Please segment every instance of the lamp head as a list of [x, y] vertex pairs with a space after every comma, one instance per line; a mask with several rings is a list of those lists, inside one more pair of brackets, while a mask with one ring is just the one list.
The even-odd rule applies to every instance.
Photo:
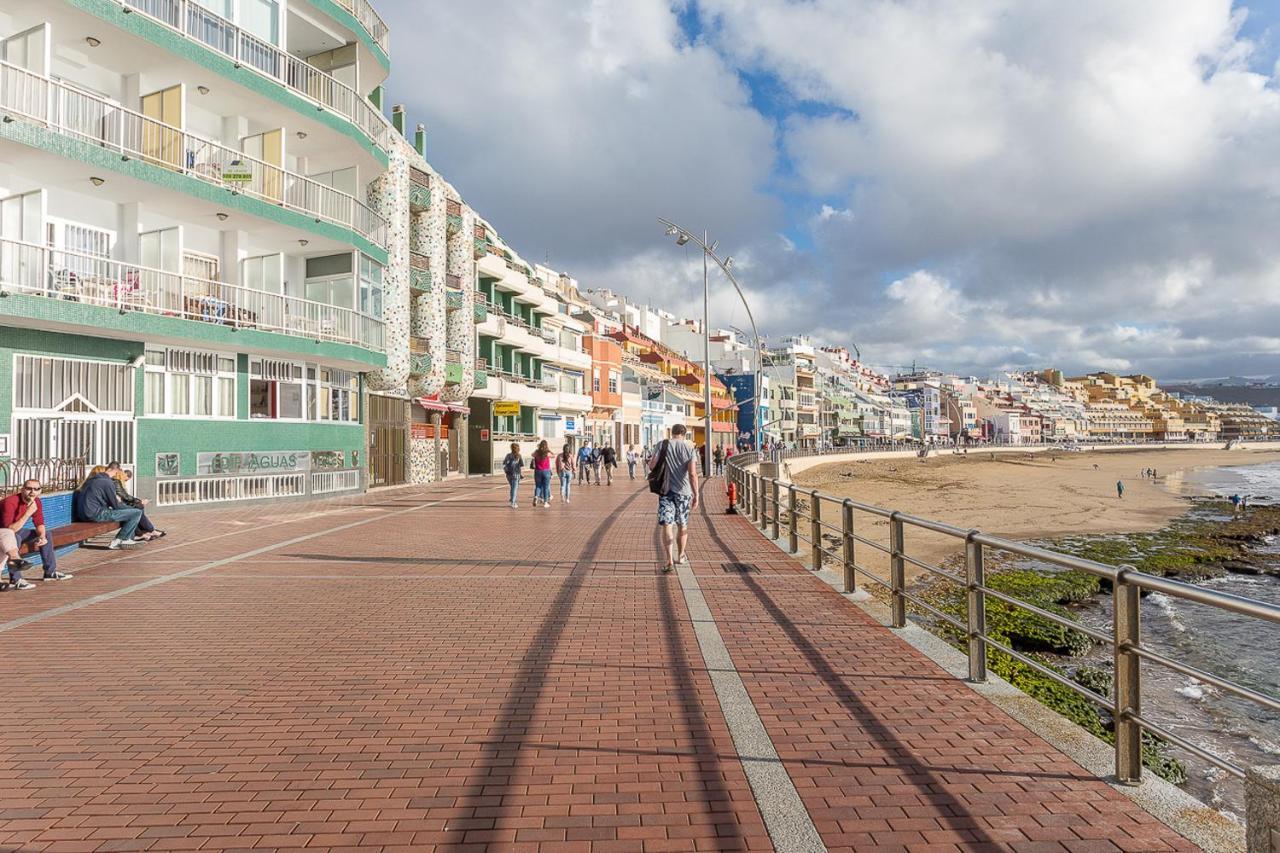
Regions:
[[731, 269], [734, 264], [734, 258], [731, 256], [727, 256], [724, 261], [724, 266], [726, 270]]
[[683, 246], [689, 242], [690, 237], [687, 233], [681, 232], [677, 238], [676, 243], [679, 246]]
[[665, 231], [666, 235], [671, 236], [675, 235], [678, 230], [675, 225], [668, 225]]

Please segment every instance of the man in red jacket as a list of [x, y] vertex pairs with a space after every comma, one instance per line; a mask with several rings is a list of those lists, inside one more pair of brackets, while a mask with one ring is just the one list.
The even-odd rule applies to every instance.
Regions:
[[[25, 543], [32, 542], [39, 553], [43, 564], [44, 580], [70, 580], [72, 575], [58, 572], [56, 565], [56, 556], [52, 542], [48, 536], [40, 497], [41, 483], [33, 479], [25, 482], [19, 491], [0, 500], [0, 525], [13, 533], [19, 548]], [[21, 579], [21, 569], [15, 570], [11, 563], [9, 571], [11, 584], [20, 589], [30, 587]], [[29, 520], [33, 527], [24, 527]]]

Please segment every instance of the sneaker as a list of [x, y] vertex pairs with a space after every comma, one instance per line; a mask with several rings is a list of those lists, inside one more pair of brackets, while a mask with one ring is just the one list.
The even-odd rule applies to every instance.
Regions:
[[114, 550], [121, 548], [134, 547], [142, 543], [134, 539], [123, 540], [121, 539], [113, 539], [108, 548]]
[[55, 572], [55, 574], [41, 578], [44, 581], [60, 581], [73, 579], [74, 575], [69, 573]]
[[542, 505], [544, 509], [545, 508], [549, 508], [550, 506], [550, 502], [548, 501], [544, 501]]
[[513, 500], [510, 504], [511, 509], [512, 508], [518, 508], [518, 503], [514, 501]]
[[36, 588], [34, 584], [24, 579], [21, 579], [16, 582], [11, 584], [11, 588], [18, 591], [28, 591]]
[[689, 565], [689, 560], [686, 554], [681, 554], [677, 560], [676, 559], [676, 564], [685, 566]]

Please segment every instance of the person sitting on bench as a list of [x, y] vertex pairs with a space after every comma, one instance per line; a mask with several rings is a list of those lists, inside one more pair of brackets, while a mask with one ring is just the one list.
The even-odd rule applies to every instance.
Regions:
[[102, 522], [120, 522], [120, 530], [108, 547], [114, 549], [141, 544], [133, 538], [142, 515], [141, 509], [120, 506], [116, 497], [115, 482], [104, 466], [95, 466], [78, 491], [79, 512], [83, 520]]
[[166, 535], [164, 531], [156, 528], [146, 515], [147, 500], [138, 498], [128, 491], [127, 485], [132, 478], [132, 472], [118, 467], [114, 472], [108, 466], [108, 473], [115, 482], [116, 496], [119, 503], [124, 506], [134, 508], [143, 511], [137, 529], [143, 534], [138, 540], [148, 542]]
[[[19, 557], [19, 548], [30, 541], [34, 550], [38, 550], [42, 563], [44, 580], [70, 580], [72, 575], [58, 571], [54, 546], [46, 528], [42, 502], [40, 498], [41, 486], [39, 480], [29, 479], [23, 483], [19, 491], [0, 500], [0, 535], [2, 543], [10, 559], [9, 566], [10, 583], [18, 590], [32, 589], [32, 585], [21, 578], [21, 571], [31, 565]], [[33, 526], [26, 527], [28, 520]]]

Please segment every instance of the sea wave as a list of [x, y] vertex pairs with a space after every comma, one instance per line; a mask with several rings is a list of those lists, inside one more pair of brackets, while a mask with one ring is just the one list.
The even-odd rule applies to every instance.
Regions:
[[1148, 600], [1164, 614], [1172, 628], [1181, 633], [1187, 630], [1186, 625], [1179, 619], [1177, 609], [1172, 599], [1168, 596], [1162, 593], [1153, 593], [1148, 596]]

